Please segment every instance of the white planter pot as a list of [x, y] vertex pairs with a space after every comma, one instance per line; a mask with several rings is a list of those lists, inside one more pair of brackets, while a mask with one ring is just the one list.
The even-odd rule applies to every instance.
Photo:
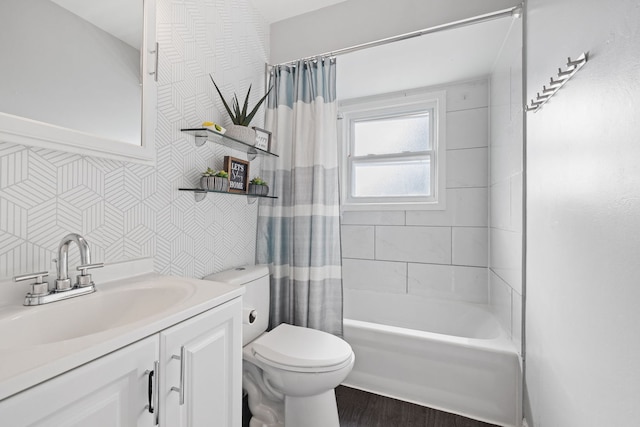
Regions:
[[250, 128], [245, 126], [236, 125], [232, 125], [227, 128], [225, 136], [227, 136], [241, 141], [245, 143], [250, 145], [254, 145], [256, 141], [256, 134], [254, 130]]

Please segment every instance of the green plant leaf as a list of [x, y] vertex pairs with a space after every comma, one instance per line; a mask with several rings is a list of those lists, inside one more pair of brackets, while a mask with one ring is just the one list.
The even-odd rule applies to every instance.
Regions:
[[214, 85], [220, 97], [227, 112], [232, 119], [233, 119], [233, 115], [226, 101], [221, 93], [221, 92], [214, 80], [211, 74], [210, 73], [210, 78]]
[[242, 124], [247, 127], [249, 123], [245, 123], [246, 118], [247, 116], [248, 104], [250, 96], [250, 93], [252, 85], [250, 85], [247, 93], [245, 98], [242, 113]]
[[237, 96], [234, 94], [234, 106], [235, 115], [234, 124], [238, 125], [242, 125], [242, 124], [244, 120], [244, 115], [242, 114]]
[[237, 96], [234, 92], [231, 108], [224, 98], [219, 88], [215, 82], [211, 74], [210, 73], [210, 78], [214, 85], [218, 94], [219, 95], [228, 114], [234, 124], [244, 126], [249, 126], [249, 125], [262, 104], [266, 99], [270, 92], [273, 86], [268, 90], [251, 111], [247, 116], [248, 105], [252, 86], [251, 84], [244, 100], [242, 109], [240, 108], [240, 104]]
[[215, 171], [209, 167], [208, 167], [206, 171], [202, 173], [202, 176], [207, 177], [214, 176], [216, 172], [217, 171]]
[[257, 112], [261, 105], [266, 99], [273, 87], [272, 85], [267, 92], [265, 94], [259, 101], [248, 116], [246, 117], [247, 125], [247, 127]]

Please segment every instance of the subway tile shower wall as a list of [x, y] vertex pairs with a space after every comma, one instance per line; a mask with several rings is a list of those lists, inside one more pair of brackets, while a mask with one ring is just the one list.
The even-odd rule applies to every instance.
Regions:
[[491, 75], [490, 132], [490, 207], [489, 230], [490, 239], [489, 282], [490, 306], [506, 330], [511, 333], [512, 339], [517, 346], [521, 346], [522, 312], [522, 263], [523, 215], [523, 137], [522, 60], [522, 20], [515, 20]]
[[488, 182], [488, 119], [488, 81], [485, 79], [447, 86], [447, 208], [442, 211], [346, 211], [343, 216], [342, 234], [344, 287], [348, 289], [407, 294], [485, 304], [489, 302], [488, 271], [489, 254], [488, 239], [488, 205], [489, 201]]
[[[252, 93], [259, 94], [264, 90], [264, 65], [268, 57], [269, 26], [247, 0], [158, 0], [158, 40], [161, 46], [158, 89], [158, 115], [156, 135], [157, 165], [153, 167], [11, 144], [0, 141], [0, 279], [22, 273], [56, 269], [52, 262], [60, 238], [70, 232], [79, 232], [90, 242], [94, 261], [112, 262], [155, 256], [156, 271], [195, 278], [254, 260], [257, 204], [248, 205], [246, 198], [212, 195], [196, 205], [192, 193], [177, 192], [177, 188], [197, 185], [200, 172], [208, 167], [221, 168], [223, 155], [244, 156], [210, 144], [196, 148], [191, 137], [180, 132], [180, 128], [198, 125], [204, 120], [226, 121], [226, 114], [214, 94], [207, 74], [213, 73], [229, 91], [241, 91], [253, 82]], [[260, 167], [255, 160], [251, 167]]]

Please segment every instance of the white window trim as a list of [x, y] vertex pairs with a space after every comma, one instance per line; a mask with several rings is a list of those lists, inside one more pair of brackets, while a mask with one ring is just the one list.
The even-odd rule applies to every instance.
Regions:
[[[341, 190], [341, 209], [345, 211], [412, 210], [446, 210], [446, 91], [432, 91], [413, 95], [399, 94], [393, 94], [371, 98], [362, 98], [345, 101], [340, 104], [339, 113], [341, 119], [339, 123]], [[410, 201], [400, 198], [390, 198], [383, 202], [380, 197], [373, 200], [362, 199], [356, 200], [349, 197], [349, 190], [351, 183], [351, 122], [359, 119], [398, 114], [407, 114], [431, 109], [436, 112], [432, 131], [433, 141], [433, 151], [436, 155], [431, 159], [436, 173], [431, 174], [434, 183], [432, 199], [421, 201]]]

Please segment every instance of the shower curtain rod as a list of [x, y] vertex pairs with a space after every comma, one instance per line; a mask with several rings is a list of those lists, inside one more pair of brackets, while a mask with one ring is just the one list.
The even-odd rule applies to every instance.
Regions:
[[510, 16], [520, 17], [522, 12], [522, 3], [520, 5], [481, 15], [431, 27], [424, 29], [365, 43], [320, 54], [296, 60], [273, 65], [267, 65], [267, 69], [282, 65], [294, 65], [299, 61], [313, 60], [318, 57], [332, 57], [383, 45], [413, 38], [442, 31], [449, 30]]

